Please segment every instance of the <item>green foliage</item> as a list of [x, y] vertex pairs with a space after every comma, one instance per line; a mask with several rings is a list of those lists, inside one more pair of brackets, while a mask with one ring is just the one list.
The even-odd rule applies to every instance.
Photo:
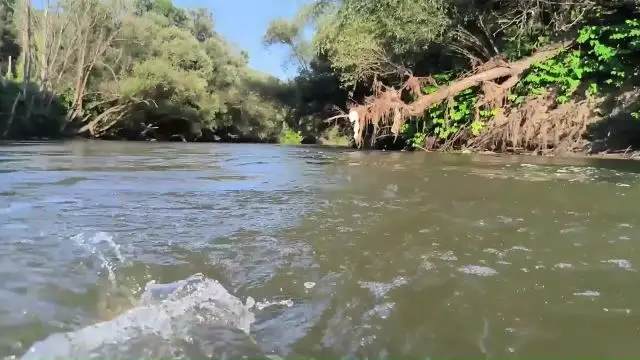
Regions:
[[339, 72], [344, 85], [353, 86], [359, 81], [366, 80], [377, 74], [393, 70], [392, 59], [413, 50], [426, 48], [436, 39], [440, 37], [450, 21], [446, 15], [447, 2], [443, 0], [381, 0], [377, 1], [359, 0], [345, 0], [340, 6], [328, 8], [325, 15], [319, 20], [320, 24], [315, 39], [315, 45], [318, 52], [327, 54], [333, 65]]
[[524, 102], [529, 95], [541, 95], [547, 92], [549, 88], [554, 87], [558, 92], [557, 103], [567, 103], [571, 96], [581, 83], [582, 77], [587, 70], [582, 66], [581, 55], [580, 51], [576, 50], [569, 52], [558, 58], [551, 59], [544, 62], [534, 64], [528, 74], [519, 82], [510, 98], [516, 104], [520, 104]]
[[[556, 103], [561, 104], [569, 102], [581, 87], [587, 95], [595, 95], [603, 90], [622, 87], [629, 76], [638, 74], [640, 67], [640, 19], [631, 19], [619, 24], [585, 26], [579, 29], [576, 47], [542, 63], [536, 63], [527, 71], [510, 96], [511, 106], [516, 106], [525, 102], [528, 98], [543, 95], [550, 91], [556, 91]], [[472, 136], [477, 136], [483, 131], [485, 123], [497, 114], [498, 109], [480, 109], [476, 115], [476, 105], [479, 98], [478, 88], [471, 88], [457, 94], [452, 101], [432, 105], [420, 120], [405, 124], [402, 131], [409, 144], [421, 148], [428, 136], [433, 136], [442, 141], [449, 139], [464, 128], [469, 129]], [[450, 83], [456, 76], [452, 73], [442, 73], [432, 76], [439, 86], [428, 86], [423, 89], [424, 94], [429, 94]], [[631, 117], [640, 118], [637, 112], [633, 112]]]
[[136, 14], [140, 16], [147, 12], [154, 12], [159, 14], [168, 19], [174, 25], [180, 28], [186, 27], [188, 19], [187, 12], [183, 9], [175, 7], [171, 1], [172, 0], [135, 0], [135, 6]]
[[263, 38], [263, 43], [266, 45], [281, 44], [292, 45], [296, 40], [296, 38], [300, 36], [300, 26], [293, 22], [288, 21], [285, 19], [276, 19], [271, 22]]
[[[29, 101], [25, 101], [22, 95], [23, 88], [23, 84], [19, 82], [6, 80], [0, 83], [0, 139], [5, 133], [7, 137], [25, 137], [29, 138], [50, 137], [55, 137], [60, 135], [61, 126], [65, 121], [66, 107], [62, 99], [55, 97], [52, 98], [50, 103], [41, 101], [43, 95], [40, 91], [37, 86], [27, 86], [26, 90], [27, 94], [27, 99], [35, 99], [35, 106], [31, 107], [29, 120], [26, 117], [30, 105]], [[11, 124], [7, 121], [11, 118], [12, 109], [14, 114]]]
[[555, 58], [535, 64], [518, 85], [510, 99], [517, 104], [524, 102], [529, 95], [542, 95], [550, 89], [557, 91], [557, 102], [561, 104], [568, 102], [581, 85], [587, 84], [586, 92], [592, 95], [608, 87], [621, 87], [628, 77], [635, 75], [638, 69], [637, 57], [640, 53], [640, 19], [625, 20], [622, 24], [608, 25], [586, 26], [580, 29], [576, 42], [580, 45], [575, 49], [564, 52]]
[[406, 144], [413, 148], [422, 148], [425, 143], [428, 133], [426, 132], [425, 125], [426, 125], [424, 121], [420, 122], [414, 121], [404, 123], [401, 129], [401, 132], [406, 139]]
[[[292, 85], [292, 104], [298, 119], [307, 124], [314, 122], [307, 109], [320, 109], [322, 104], [335, 104], [344, 110], [346, 103], [365, 103], [380, 83], [398, 90], [409, 75], [423, 76], [431, 75], [441, 87], [456, 79], [479, 70], [477, 66], [501, 55], [508, 61], [516, 61], [528, 56], [544, 45], [579, 34], [576, 45], [552, 59], [532, 66], [522, 77], [503, 109], [487, 108], [480, 87], [468, 89], [439, 104], [435, 104], [426, 110], [421, 118], [408, 120], [401, 130], [410, 145], [423, 146], [427, 138], [440, 144], [450, 142], [460, 134], [465, 138], [482, 135], [488, 122], [506, 108], [524, 103], [527, 99], [553, 91], [557, 96], [557, 103], [566, 103], [578, 95], [607, 91], [638, 75], [637, 22], [638, 4], [625, 0], [570, 2], [527, 0], [455, 0], [385, 0], [377, 1], [355, 0], [315, 0], [306, 4], [295, 19], [275, 21], [265, 37], [266, 43], [292, 44], [306, 25], [311, 24], [315, 30], [313, 41], [316, 59], [323, 59], [330, 72], [303, 71]], [[339, 79], [339, 83], [312, 87], [306, 85], [318, 83], [323, 79]], [[405, 91], [401, 96], [407, 105], [414, 98]], [[378, 105], [383, 109], [395, 106], [380, 99]], [[424, 94], [436, 91], [436, 87], [425, 87]], [[381, 126], [379, 132], [389, 132], [388, 127]], [[339, 87], [349, 91], [346, 97]]]
[[308, 64], [312, 55], [311, 44], [303, 37], [303, 24], [296, 21], [290, 21], [280, 18], [272, 21], [263, 36], [262, 41], [265, 46], [282, 45], [289, 47], [290, 53], [289, 61], [292, 61], [296, 63], [300, 71], [307, 73], [309, 72]]
[[[452, 101], [432, 105], [425, 113], [423, 118], [413, 123], [416, 125], [407, 124], [403, 127], [402, 131], [405, 136], [410, 139], [408, 143], [414, 147], [423, 147], [425, 140], [428, 136], [433, 136], [442, 141], [449, 139], [454, 135], [459, 133], [464, 128], [468, 128], [473, 136], [478, 136], [484, 128], [486, 122], [491, 118], [497, 114], [498, 109], [480, 109], [476, 117], [476, 106], [479, 99], [479, 89], [474, 87], [461, 92], [453, 97]], [[432, 76], [439, 86], [432, 85], [423, 88], [423, 94], [430, 94], [436, 91], [441, 86], [445, 86], [455, 79], [454, 73], [445, 73]]]
[[283, 124], [281, 133], [278, 140], [278, 143], [288, 145], [301, 144], [303, 137], [301, 132], [290, 129], [286, 124]]
[[[184, 9], [177, 7], [169, 0], [136, 0], [130, 10], [127, 3], [120, 0], [63, 0], [50, 8], [46, 18], [40, 10], [34, 10], [33, 32], [34, 44], [29, 45], [36, 61], [30, 66], [31, 83], [24, 85], [31, 89], [44, 88], [40, 74], [41, 58], [58, 59], [50, 64], [52, 75], [46, 85], [56, 93], [56, 103], [66, 105], [68, 121], [58, 124], [59, 115], [51, 113], [51, 122], [72, 132], [79, 128], [90, 131], [93, 136], [112, 136], [165, 138], [174, 134], [181, 134], [190, 138], [204, 129], [224, 136], [227, 131], [244, 138], [269, 141], [277, 140], [282, 125], [290, 112], [288, 106], [263, 90], [273, 85], [272, 91], [280, 91], [283, 86], [271, 77], [248, 68], [248, 53], [238, 50], [213, 30], [213, 15], [204, 9]], [[13, 57], [18, 83], [25, 79], [22, 69], [25, 59]], [[15, 96], [4, 94], [2, 110], [10, 112]], [[10, 50], [0, 40], [0, 66], [6, 60]], [[76, 18], [86, 18], [92, 27], [84, 32]], [[39, 105], [41, 97], [36, 91], [18, 106], [34, 98]], [[15, 33], [20, 27], [18, 21], [10, 21], [8, 27]], [[77, 67], [88, 69], [86, 76], [82, 73], [78, 84]], [[0, 6], [0, 20], [11, 17]], [[25, 116], [36, 115], [39, 106], [34, 106]], [[36, 120], [19, 118], [19, 123], [27, 123]], [[84, 66], [79, 62], [83, 55], [86, 60]], [[81, 42], [86, 33], [87, 44]], [[81, 107], [78, 112], [74, 107], [78, 103]]]
[[322, 132], [319, 140], [322, 145], [335, 146], [348, 146], [350, 143], [350, 137], [342, 133], [339, 127], [333, 126]]
[[9, 78], [13, 73], [13, 69], [8, 68], [8, 60], [10, 56], [15, 64], [19, 53], [19, 47], [17, 43], [17, 33], [15, 27], [12, 26], [14, 15], [14, 0], [4, 0], [0, 2], [0, 78], [8, 74], [9, 74]]

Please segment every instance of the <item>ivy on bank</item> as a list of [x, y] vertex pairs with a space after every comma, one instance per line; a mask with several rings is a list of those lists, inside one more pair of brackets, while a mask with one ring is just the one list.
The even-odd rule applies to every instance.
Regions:
[[[512, 90], [508, 106], [518, 106], [531, 97], [541, 96], [552, 90], [557, 94], [556, 103], [561, 104], [567, 103], [582, 91], [587, 96], [601, 95], [605, 92], [620, 88], [632, 77], [638, 77], [640, 69], [640, 19], [629, 19], [619, 24], [583, 26], [579, 31], [575, 46], [553, 58], [544, 62], [534, 64]], [[441, 141], [449, 140], [464, 128], [469, 129], [472, 136], [478, 136], [482, 131], [487, 121], [497, 114], [498, 109], [482, 109], [476, 115], [476, 106], [479, 99], [479, 88], [470, 88], [456, 95], [451, 102], [436, 104], [427, 110], [423, 118], [405, 124], [402, 129], [403, 134], [408, 140], [408, 145], [419, 148], [424, 145], [427, 137], [431, 136]], [[432, 76], [439, 85], [446, 85], [455, 79], [458, 74], [446, 73]], [[437, 86], [428, 86], [423, 89], [425, 95], [437, 91]], [[640, 120], [640, 111], [631, 112], [632, 119]]]

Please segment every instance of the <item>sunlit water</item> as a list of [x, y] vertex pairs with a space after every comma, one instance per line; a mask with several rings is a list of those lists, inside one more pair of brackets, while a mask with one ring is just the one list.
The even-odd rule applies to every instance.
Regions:
[[0, 357], [35, 358], [237, 358], [243, 356], [457, 357], [506, 358], [548, 356], [632, 357], [640, 354], [640, 204], [640, 166], [633, 162], [410, 153], [360, 152], [322, 148], [252, 145], [73, 142], [69, 143], [0, 144]]

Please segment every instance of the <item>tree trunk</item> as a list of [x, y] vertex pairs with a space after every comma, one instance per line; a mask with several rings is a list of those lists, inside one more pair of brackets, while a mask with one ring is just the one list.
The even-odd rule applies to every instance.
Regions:
[[22, 93], [18, 93], [15, 98], [11, 108], [11, 112], [9, 117], [7, 121], [5, 129], [3, 133], [3, 137], [5, 138], [7, 137], [9, 133], [15, 117], [15, 113], [18, 101], [19, 101], [22, 95]]
[[[23, 68], [23, 75], [22, 98], [23, 102], [28, 107], [22, 120], [23, 122], [28, 123], [31, 112], [31, 107], [33, 106], [33, 102], [27, 101], [28, 97], [28, 87], [31, 81], [32, 57], [32, 35], [31, 8], [31, 4], [30, 0], [24, 0], [23, 4], [25, 13], [24, 23], [22, 28], [23, 50], [23, 57], [24, 61]], [[12, 117], [15, 117], [15, 105], [12, 110]], [[18, 103], [15, 101], [14, 105]]]
[[86, 55], [88, 43], [88, 29], [85, 29], [85, 32], [83, 40], [79, 46], [79, 54], [76, 66], [74, 101], [73, 99], [71, 110], [68, 116], [68, 120], [70, 121], [77, 117], [81, 115], [82, 105], [83, 107], [84, 85], [85, 67], [86, 59]]
[[456, 81], [432, 94], [422, 96], [417, 100], [409, 105], [409, 116], [420, 116], [429, 106], [443, 101], [469, 88], [480, 85], [485, 82], [492, 81], [502, 78], [509, 77], [508, 85], [515, 85], [520, 74], [537, 62], [543, 62], [555, 56], [565, 49], [570, 44], [564, 43], [549, 47], [548, 49], [541, 50], [526, 58], [510, 63], [505, 66], [496, 67]]
[[46, 96], [45, 92], [49, 90], [48, 81], [49, 83], [49, 51], [47, 42], [49, 34], [49, 20], [48, 15], [49, 5], [49, 1], [47, 0], [44, 6], [42, 23], [43, 21], [42, 40], [42, 47], [40, 57], [40, 90], [42, 94], [43, 100]]
[[12, 64], [12, 57], [11, 54], [8, 58], [8, 65], [7, 72], [5, 77], [10, 80], [13, 80], [14, 76], [13, 77]]
[[32, 51], [31, 30], [31, 7], [30, 0], [24, 0], [23, 2], [25, 19], [22, 28], [22, 50], [24, 63], [23, 64], [23, 97], [26, 98], [28, 85], [31, 80], [31, 64], [32, 56], [31, 49]]

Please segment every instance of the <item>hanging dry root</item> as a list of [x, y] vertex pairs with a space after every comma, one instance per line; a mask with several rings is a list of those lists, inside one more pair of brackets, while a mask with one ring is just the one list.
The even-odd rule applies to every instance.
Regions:
[[499, 114], [489, 122], [481, 135], [470, 140], [468, 146], [474, 150], [509, 151], [536, 151], [558, 154], [583, 150], [587, 143], [583, 138], [588, 126], [598, 120], [593, 111], [597, 105], [594, 100], [586, 100], [576, 103], [563, 104], [556, 107], [555, 94], [551, 93], [544, 97], [532, 99], [507, 114]]

